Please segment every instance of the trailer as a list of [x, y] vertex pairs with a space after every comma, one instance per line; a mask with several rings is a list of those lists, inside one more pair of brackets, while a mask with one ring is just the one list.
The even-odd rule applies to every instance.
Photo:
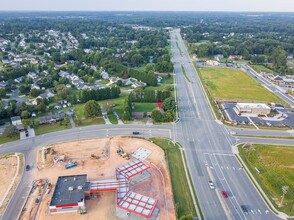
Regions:
[[65, 166], [66, 169], [69, 169], [78, 165], [77, 164], [76, 162], [72, 162], [66, 165]]

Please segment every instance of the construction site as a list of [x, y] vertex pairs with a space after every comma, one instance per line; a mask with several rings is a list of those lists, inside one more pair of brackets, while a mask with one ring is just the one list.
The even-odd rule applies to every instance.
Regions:
[[169, 174], [163, 150], [156, 145], [148, 141], [142, 139], [122, 137], [117, 137], [113, 138], [108, 138], [85, 140], [55, 144], [51, 146], [45, 146], [41, 148], [38, 154], [38, 160], [36, 180], [33, 184], [31, 192], [24, 207], [21, 215], [21, 219], [88, 219], [124, 219], [129, 220], [142, 219], [176, 219]]

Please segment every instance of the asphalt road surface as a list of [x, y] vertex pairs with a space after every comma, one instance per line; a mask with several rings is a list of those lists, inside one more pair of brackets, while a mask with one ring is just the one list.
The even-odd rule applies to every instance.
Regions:
[[[222, 124], [214, 120], [198, 77], [193, 65], [190, 61], [189, 56], [181, 36], [179, 30], [171, 31], [171, 41], [177, 86], [178, 106], [180, 117], [180, 121], [176, 125], [177, 138], [184, 146], [190, 172], [203, 215], [206, 220], [213, 219], [278, 219], [268, 208], [264, 202], [232, 153], [231, 148], [237, 141], [236, 138], [233, 138]], [[211, 190], [208, 185], [208, 180], [212, 180], [216, 186], [216, 190]], [[239, 206], [246, 205], [249, 209], [249, 213], [244, 213]], [[221, 190], [225, 190], [230, 196], [226, 199], [221, 196]], [[185, 68], [188, 80], [183, 76], [181, 65]]]

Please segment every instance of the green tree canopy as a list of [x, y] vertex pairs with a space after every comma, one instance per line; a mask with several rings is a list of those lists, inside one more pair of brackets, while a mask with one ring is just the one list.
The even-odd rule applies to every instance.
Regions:
[[4, 136], [7, 137], [11, 138], [18, 135], [19, 133], [19, 131], [16, 126], [12, 125], [8, 125], [8, 127], [7, 125], [3, 133]]
[[92, 100], [88, 101], [85, 105], [84, 110], [84, 114], [85, 118], [94, 118], [102, 115], [100, 106], [95, 100]]

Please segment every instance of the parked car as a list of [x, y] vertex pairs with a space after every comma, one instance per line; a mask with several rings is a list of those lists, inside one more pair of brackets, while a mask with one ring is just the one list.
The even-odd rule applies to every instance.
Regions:
[[221, 191], [222, 195], [224, 198], [228, 198], [228, 195], [226, 191]]
[[208, 181], [210, 189], [215, 189], [215, 187], [212, 181]]
[[241, 205], [241, 208], [243, 212], [247, 213], [248, 211], [248, 207], [247, 209], [246, 205]]
[[30, 165], [26, 165], [25, 169], [27, 170], [25, 171], [29, 171], [30, 169]]

